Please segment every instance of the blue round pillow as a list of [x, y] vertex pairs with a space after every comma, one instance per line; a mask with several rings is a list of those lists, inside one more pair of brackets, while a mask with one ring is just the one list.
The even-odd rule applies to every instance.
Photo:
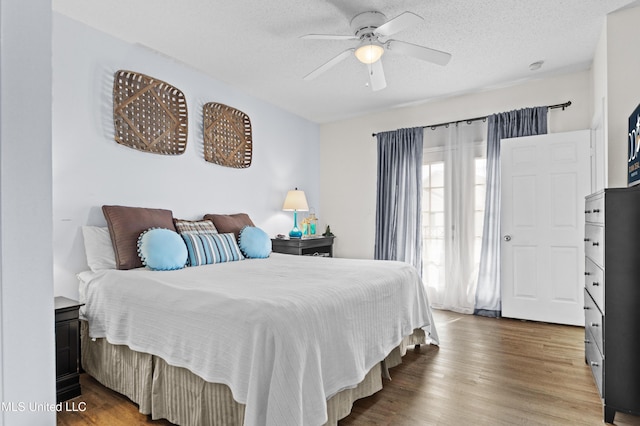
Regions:
[[162, 228], [152, 228], [142, 232], [138, 239], [138, 252], [143, 264], [153, 270], [171, 270], [182, 269], [186, 264], [188, 254], [186, 246], [179, 234], [171, 230]]
[[272, 249], [271, 239], [266, 232], [259, 228], [251, 226], [246, 226], [240, 231], [239, 238], [239, 246], [246, 258], [268, 258]]

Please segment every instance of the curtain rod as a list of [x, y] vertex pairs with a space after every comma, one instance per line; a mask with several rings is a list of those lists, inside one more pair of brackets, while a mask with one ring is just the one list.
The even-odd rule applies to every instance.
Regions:
[[[438, 127], [447, 126], [447, 127], [451, 124], [457, 124], [462, 122], [466, 122], [467, 124], [471, 124], [472, 122], [482, 120], [486, 120], [488, 116], [481, 116], [483, 117], [478, 117], [467, 119], [461, 120], [442, 123], [422, 126], [424, 128], [430, 128], [433, 130]], [[553, 109], [562, 108], [563, 111], [573, 103], [570, 101], [566, 101], [568, 102], [548, 106], [548, 109]], [[372, 137], [376, 137], [377, 133], [372, 133]]]

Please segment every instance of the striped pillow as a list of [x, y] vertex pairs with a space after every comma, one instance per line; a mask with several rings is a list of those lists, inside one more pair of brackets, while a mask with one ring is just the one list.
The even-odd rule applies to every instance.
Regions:
[[233, 233], [217, 234], [208, 234], [182, 233], [181, 235], [186, 244], [188, 252], [188, 258], [190, 266], [196, 266], [242, 260], [244, 257], [239, 248]]
[[181, 234], [186, 233], [213, 234], [217, 234], [218, 232], [214, 224], [211, 220], [200, 220], [194, 221], [174, 218], [173, 221], [177, 232]]

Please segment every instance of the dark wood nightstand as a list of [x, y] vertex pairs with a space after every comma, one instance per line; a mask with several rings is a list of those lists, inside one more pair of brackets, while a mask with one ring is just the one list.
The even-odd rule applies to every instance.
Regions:
[[82, 304], [76, 301], [63, 297], [55, 297], [55, 326], [56, 348], [56, 398], [58, 403], [81, 395], [80, 378], [80, 332], [79, 309]]
[[276, 253], [299, 255], [320, 256], [333, 257], [333, 246], [334, 236], [329, 237], [318, 237], [295, 239], [272, 239], [272, 251]]

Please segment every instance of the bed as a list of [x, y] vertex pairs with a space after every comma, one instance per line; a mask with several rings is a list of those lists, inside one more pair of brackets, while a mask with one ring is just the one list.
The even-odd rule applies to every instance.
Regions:
[[[424, 288], [415, 268], [401, 262], [293, 256], [272, 253], [264, 258], [253, 258], [161, 271], [138, 266], [128, 269], [96, 268], [79, 274], [82, 309], [82, 360], [85, 371], [107, 386], [127, 396], [139, 405], [140, 412], [183, 425], [311, 425], [334, 424], [350, 412], [353, 401], [378, 391], [387, 369], [397, 364], [408, 345], [439, 343]], [[111, 241], [119, 237], [110, 232]]]

